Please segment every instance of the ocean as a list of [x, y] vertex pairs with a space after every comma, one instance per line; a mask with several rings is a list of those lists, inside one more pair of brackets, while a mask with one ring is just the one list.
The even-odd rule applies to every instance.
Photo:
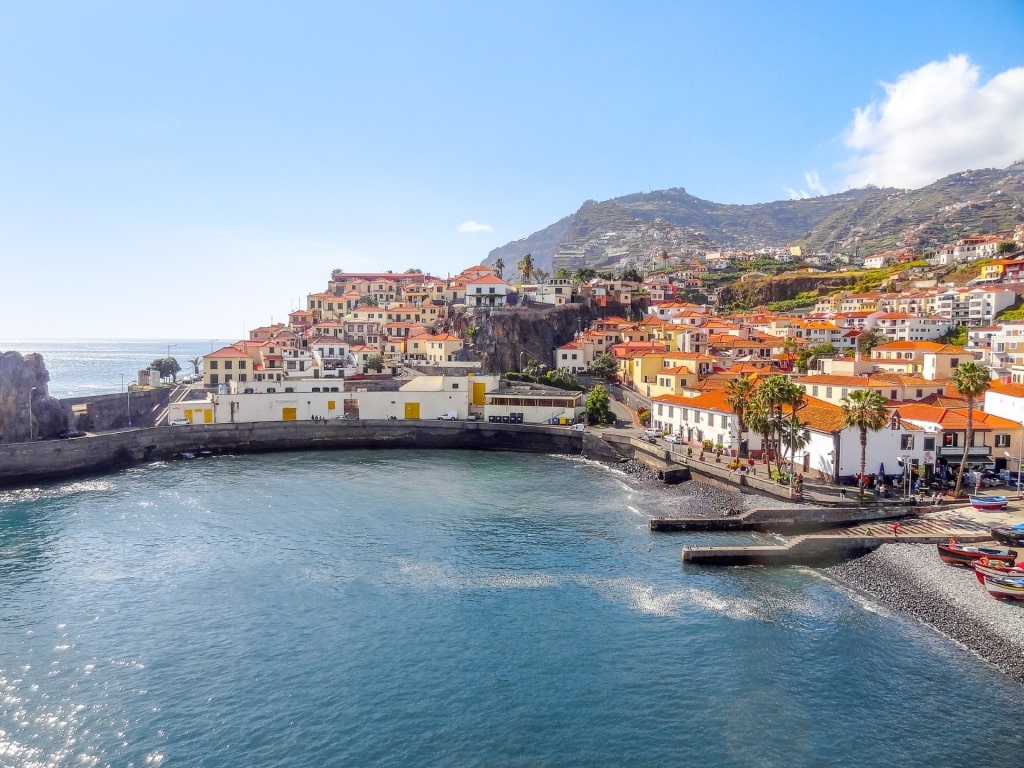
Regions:
[[682, 545], [766, 540], [740, 534], [651, 534], [649, 516], [738, 503], [730, 493], [694, 483], [671, 487], [640, 485], [614, 468], [576, 458], [521, 454], [394, 450], [285, 453], [147, 464], [115, 474], [0, 493], [0, 766], [875, 766], [953, 766], [1018, 759], [1024, 703], [1018, 686], [950, 640], [808, 568], [700, 568], [681, 563]]

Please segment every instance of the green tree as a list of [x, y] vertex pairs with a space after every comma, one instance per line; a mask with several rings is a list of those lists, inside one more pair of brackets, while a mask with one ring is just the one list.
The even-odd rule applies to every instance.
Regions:
[[502, 258], [498, 257], [493, 264], [493, 266], [499, 278], [503, 278], [503, 271], [505, 267], [505, 263]]
[[377, 306], [378, 304], [377, 300], [374, 296], [370, 294], [366, 294], [359, 299], [359, 304], [363, 306]]
[[152, 361], [149, 367], [152, 369], [157, 369], [160, 373], [161, 378], [168, 378], [175, 379], [177, 374], [181, 369], [177, 360], [173, 357], [157, 358]]
[[617, 370], [617, 364], [613, 356], [608, 353], [602, 353], [596, 357], [591, 367], [591, 371], [596, 375], [608, 377], [612, 376]]
[[593, 424], [598, 424], [611, 423], [615, 421], [614, 415], [610, 407], [610, 397], [607, 391], [603, 385], [599, 384], [590, 389], [586, 402], [586, 410], [588, 423]]
[[966, 433], [963, 454], [957, 474], [955, 493], [959, 493], [961, 488], [963, 474], [967, 463], [969, 451], [973, 440], [973, 420], [974, 406], [976, 399], [982, 396], [990, 388], [991, 374], [990, 368], [972, 360], [960, 364], [952, 373], [950, 378], [954, 388], [967, 400], [966, 423]]
[[577, 270], [574, 274], [575, 281], [582, 284], [591, 281], [597, 276], [597, 272], [593, 269], [588, 267], [584, 267]]
[[384, 364], [384, 360], [383, 355], [377, 353], [367, 356], [365, 367], [368, 370], [374, 370], [379, 373], [383, 370]]
[[554, 276], [556, 279], [565, 280], [572, 280], [572, 273], [567, 267], [561, 267], [555, 272]]
[[[761, 382], [758, 388], [761, 397], [767, 410], [767, 420], [768, 432], [777, 444], [781, 445], [780, 439], [784, 421], [784, 409], [788, 408], [794, 411], [802, 404], [804, 395], [803, 389], [791, 381], [788, 377], [781, 375], [773, 375]], [[782, 451], [776, 451], [776, 463], [778, 471], [782, 471]]]
[[816, 368], [817, 361], [821, 359], [834, 357], [835, 353], [835, 349], [831, 343], [822, 343], [809, 348], [805, 347], [796, 354], [795, 366], [798, 371], [804, 373], [813, 368]]
[[744, 451], [745, 415], [754, 394], [755, 385], [751, 377], [739, 377], [729, 381], [727, 387], [727, 393], [725, 401], [737, 418], [738, 426], [738, 454], [740, 458], [744, 458], [748, 452]]
[[529, 282], [531, 274], [533, 273], [534, 265], [532, 254], [526, 253], [517, 263], [517, 268], [521, 275], [524, 283]]
[[1015, 252], [1017, 250], [1017, 246], [1015, 242], [1011, 241], [1006, 241], [1000, 243], [997, 248], [997, 253], [1001, 255]]
[[890, 340], [880, 331], [876, 329], [869, 329], [860, 333], [855, 344], [863, 359], [870, 357], [871, 350], [880, 345], [887, 343]]
[[641, 283], [644, 279], [642, 274], [634, 267], [628, 267], [619, 272], [619, 279], [623, 281]]
[[[841, 404], [843, 412], [843, 427], [858, 429], [860, 433], [861, 454], [860, 465], [860, 475], [862, 479], [865, 474], [867, 457], [867, 437], [869, 431], [880, 431], [888, 422], [888, 414], [887, 401], [879, 392], [868, 390], [853, 390], [847, 397], [842, 399]], [[858, 483], [859, 496], [863, 498], [863, 481]]]
[[795, 453], [807, 446], [810, 441], [810, 432], [806, 424], [799, 421], [798, 412], [793, 412], [789, 417], [782, 420], [779, 427], [780, 444], [788, 449], [789, 474], [792, 475], [795, 471]]

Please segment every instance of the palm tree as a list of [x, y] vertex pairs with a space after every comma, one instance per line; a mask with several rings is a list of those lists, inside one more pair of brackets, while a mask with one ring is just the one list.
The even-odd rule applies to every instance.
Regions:
[[744, 420], [746, 411], [753, 396], [755, 386], [752, 377], [740, 377], [729, 381], [727, 389], [726, 403], [737, 417], [738, 425], [738, 438], [737, 455], [741, 458], [746, 458], [743, 449], [743, 438], [746, 426]]
[[863, 478], [865, 474], [867, 457], [867, 436], [869, 431], [879, 431], [887, 424], [889, 419], [886, 399], [878, 391], [866, 390], [853, 390], [847, 397], [842, 399], [841, 403], [843, 411], [843, 427], [857, 428], [860, 432], [861, 453], [860, 470], [861, 480], [858, 484], [859, 496], [863, 498]]
[[788, 462], [790, 466], [789, 474], [792, 476], [795, 472], [795, 451], [805, 448], [810, 441], [810, 432], [806, 424], [800, 422], [795, 410], [788, 419], [783, 419], [779, 424], [781, 444], [788, 448], [789, 458]]
[[973, 437], [973, 415], [975, 399], [984, 394], [990, 385], [991, 373], [988, 367], [972, 360], [959, 365], [953, 372], [950, 377], [954, 387], [967, 400], [966, 433], [963, 455], [958, 471], [954, 493], [958, 494], [961, 488], [962, 479]]
[[761, 439], [761, 445], [762, 455], [766, 458], [769, 435], [771, 431], [771, 408], [760, 387], [755, 387], [745, 406], [742, 422], [749, 430], [759, 435]]
[[517, 268], [522, 276], [523, 278], [523, 282], [528, 282], [533, 271], [533, 260], [531, 254], [527, 252], [517, 263]]
[[505, 266], [503, 259], [498, 257], [493, 264], [494, 269], [496, 272], [498, 277], [501, 278], [503, 277], [503, 270]]
[[[804, 392], [802, 388], [791, 381], [788, 377], [781, 375], [768, 376], [759, 386], [767, 411], [768, 435], [774, 435], [777, 441], [781, 437], [782, 425], [784, 421], [783, 410], [786, 406], [795, 412], [803, 402]], [[777, 470], [781, 473], [782, 465], [781, 451], [776, 451], [776, 458]]]
[[187, 361], [193, 366], [195, 376], [199, 374], [199, 370], [202, 360], [200, 357], [195, 357]]

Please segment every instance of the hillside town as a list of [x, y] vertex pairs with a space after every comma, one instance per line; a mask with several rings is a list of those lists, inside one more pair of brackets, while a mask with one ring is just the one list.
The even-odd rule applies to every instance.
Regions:
[[[348, 418], [410, 420], [439, 418], [568, 425], [594, 421], [582, 381], [604, 387], [613, 398], [631, 406], [636, 426], [676, 451], [716, 457], [737, 466], [786, 458], [794, 469], [833, 483], [849, 482], [861, 473], [861, 430], [851, 426], [849, 414], [852, 393], [870, 392], [884, 405], [884, 417], [865, 434], [870, 475], [887, 476], [885, 467], [910, 466], [923, 481], [950, 481], [965, 462], [966, 482], [996, 482], [1000, 472], [1019, 470], [1024, 452], [1024, 319], [1006, 319], [1024, 289], [1024, 226], [1009, 234], [963, 238], [923, 258], [929, 267], [899, 271], [902, 264], [921, 264], [922, 256], [903, 250], [865, 256], [863, 268], [891, 268], [893, 290], [823, 291], [806, 307], [783, 311], [760, 307], [732, 312], [682, 298], [703, 274], [733, 260], [718, 251], [642, 274], [599, 275], [561, 268], [553, 278], [531, 269], [528, 256], [517, 265], [516, 281], [503, 263], [474, 266], [444, 279], [419, 272], [349, 273], [335, 269], [324, 290], [308, 294], [305, 308], [289, 313], [288, 322], [252, 329], [247, 338], [211, 352], [202, 359], [202, 398], [172, 403], [169, 417], [189, 423]], [[487, 325], [522, 312], [548, 312], [574, 305], [591, 309], [598, 318], [578, 326], [542, 360], [519, 353], [514, 371], [485, 370], [474, 341]], [[767, 382], [782, 382], [799, 395], [776, 402], [773, 425], [756, 427], [751, 397]], [[987, 377], [979, 392], [959, 390], [956, 376], [972, 363]], [[975, 268], [977, 272], [963, 284], [942, 281], [942, 269]]]

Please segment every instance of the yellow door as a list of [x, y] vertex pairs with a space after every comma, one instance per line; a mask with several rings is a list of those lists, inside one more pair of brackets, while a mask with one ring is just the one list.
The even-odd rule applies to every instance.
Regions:
[[296, 420], [297, 416], [297, 409], [294, 407], [284, 407], [282, 410], [282, 420], [289, 421]]
[[420, 404], [417, 402], [407, 402], [405, 405], [404, 418], [407, 420], [418, 420], [420, 417]]
[[473, 404], [478, 406], [485, 405], [486, 384], [482, 382], [472, 382], [473, 390]]
[[204, 409], [203, 414], [203, 422], [208, 424], [213, 422], [213, 409]]
[[192, 409], [184, 409], [184, 418], [188, 419], [189, 423], [194, 423], [193, 418], [193, 413]]

